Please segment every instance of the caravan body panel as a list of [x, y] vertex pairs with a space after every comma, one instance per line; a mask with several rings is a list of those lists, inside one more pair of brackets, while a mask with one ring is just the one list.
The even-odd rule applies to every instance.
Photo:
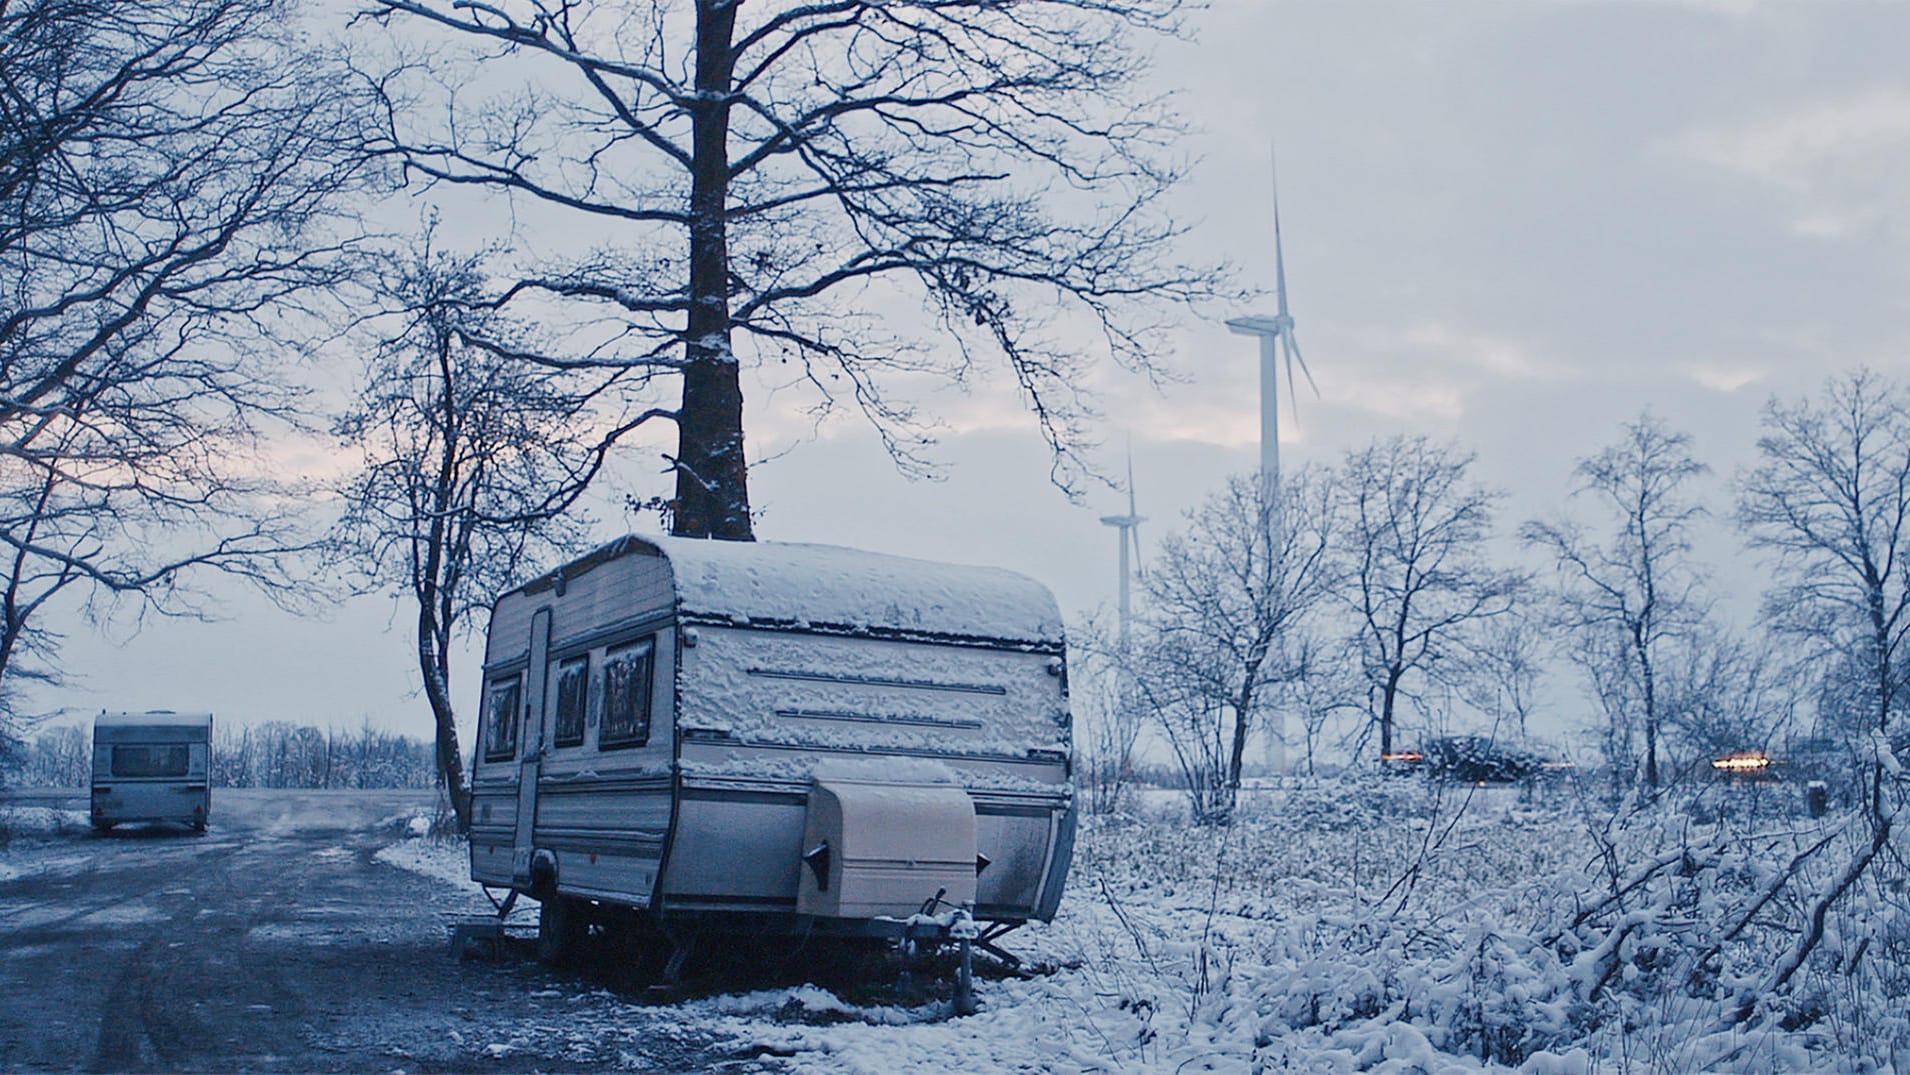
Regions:
[[[481, 882], [683, 915], [749, 914], [853, 919], [915, 907], [937, 893], [974, 900], [978, 917], [1015, 921], [1052, 916], [1071, 851], [1070, 731], [1060, 619], [1047, 590], [1011, 572], [935, 564], [821, 546], [626, 538], [505, 596], [497, 605], [487, 650], [484, 706], [474, 773], [473, 877]], [[833, 803], [831, 784], [859, 788], [858, 801], [894, 803], [893, 818], [863, 809], [837, 841], [867, 841], [880, 832], [926, 846], [969, 848], [970, 885], [952, 884], [946, 855], [862, 864], [882, 895], [834, 902], [800, 897], [806, 834]], [[639, 651], [647, 655], [628, 669], [648, 675], [647, 739], [628, 744], [628, 685], [616, 682], [615, 658]], [[535, 685], [530, 665], [541, 645], [543, 673]], [[605, 746], [607, 720], [622, 739]]]
[[481, 883], [531, 890], [541, 884], [544, 862], [561, 860], [567, 893], [645, 905], [657, 874], [672, 812], [674, 601], [667, 564], [653, 557], [630, 556], [589, 563], [558, 585], [550, 577], [508, 594], [496, 604], [489, 634], [473, 777], [472, 874]]

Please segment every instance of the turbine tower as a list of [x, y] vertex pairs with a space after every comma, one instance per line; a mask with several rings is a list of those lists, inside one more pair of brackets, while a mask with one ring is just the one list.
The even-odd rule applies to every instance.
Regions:
[[1137, 514], [1130, 449], [1128, 460], [1127, 491], [1128, 495], [1128, 510], [1126, 514], [1105, 516], [1100, 519], [1102, 524], [1119, 529], [1119, 562], [1118, 617], [1119, 644], [1124, 657], [1128, 648], [1131, 616], [1131, 587], [1130, 548], [1132, 549], [1134, 566], [1139, 567], [1140, 553], [1138, 538], [1138, 526], [1145, 519]]
[[[1294, 332], [1294, 320], [1289, 310], [1278, 204], [1276, 174], [1274, 179], [1273, 194], [1277, 312], [1272, 316], [1248, 316], [1227, 320], [1226, 325], [1236, 334], [1260, 337], [1261, 468], [1262, 480], [1267, 482], [1277, 514], [1277, 494], [1280, 478], [1278, 426], [1278, 388], [1280, 360], [1284, 357], [1290, 393], [1297, 397], [1293, 374], [1296, 363], [1317, 397], [1318, 389], [1298, 347]], [[1291, 401], [1297, 420], [1297, 402]]]
[[[1227, 320], [1226, 325], [1236, 334], [1258, 336], [1260, 343], [1261, 458], [1260, 479], [1267, 502], [1269, 555], [1274, 555], [1282, 546], [1282, 520], [1278, 427], [1278, 386], [1281, 362], [1283, 358], [1291, 402], [1297, 421], [1297, 390], [1292, 372], [1296, 363], [1317, 397], [1318, 389], [1297, 344], [1288, 299], [1278, 204], [1276, 165], [1272, 185], [1276, 273], [1276, 313], [1272, 316], [1249, 316]], [[1274, 726], [1270, 761], [1277, 772], [1286, 773], [1286, 713], [1282, 710], [1271, 714]]]

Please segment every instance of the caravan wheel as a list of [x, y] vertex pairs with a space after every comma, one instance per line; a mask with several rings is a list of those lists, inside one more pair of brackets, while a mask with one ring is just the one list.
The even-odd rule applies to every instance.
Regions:
[[574, 961], [583, 947], [589, 928], [588, 918], [582, 903], [575, 899], [552, 895], [541, 902], [536, 949], [538, 959], [548, 965], [564, 965]]

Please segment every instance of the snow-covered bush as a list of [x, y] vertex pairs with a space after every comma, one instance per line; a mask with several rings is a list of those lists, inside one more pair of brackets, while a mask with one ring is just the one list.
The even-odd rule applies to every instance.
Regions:
[[[1535, 1072], [1623, 1068], [1654, 1072], [1884, 1069], [1910, 1056], [1910, 887], [1896, 834], [1840, 898], [1826, 898], [1873, 841], [1873, 820], [1860, 811], [1817, 820], [1743, 809], [1696, 821], [1689, 798], [1668, 797], [1618, 813], [1569, 795], [1532, 803], [1513, 788], [1475, 789], [1381, 778], [1305, 783], [1247, 797], [1234, 825], [1223, 829], [1138, 817], [1100, 819], [1084, 827], [1068, 913], [1103, 922], [1096, 974], [1104, 986], [1118, 978], [1125, 1011], [1146, 1010], [1156, 1053], [1184, 1018], [1185, 1050], [1165, 1054], [1204, 1070], [1228, 1070], [1227, 1057], [1273, 1069], [1332, 1052], [1330, 1070], [1409, 1069], [1426, 1050], [1442, 1065], [1516, 1065]], [[1821, 906], [1822, 941], [1802, 949]]]

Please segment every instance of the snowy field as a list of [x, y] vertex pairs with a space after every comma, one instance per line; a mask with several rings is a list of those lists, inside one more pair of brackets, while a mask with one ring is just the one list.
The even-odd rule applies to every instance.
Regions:
[[[1851, 817], [1799, 818], [1782, 790], [1714, 789], [1614, 820], [1615, 809], [1588, 807], [1566, 787], [1535, 796], [1506, 788], [1447, 788], [1396, 780], [1254, 792], [1230, 829], [1190, 827], [1171, 793], [1143, 794], [1125, 815], [1085, 820], [1067, 897], [1055, 922], [1009, 935], [1005, 945], [1053, 972], [979, 981], [980, 1014], [949, 1020], [941, 1006], [860, 1006], [817, 986], [699, 996], [670, 1008], [688, 1030], [721, 1042], [740, 1070], [885, 1073], [903, 1071], [1422, 1072], [1519, 1070], [1524, 1072], [1899, 1071], [1910, 1054], [1902, 967], [1910, 929], [1903, 886], [1862, 881], [1828, 911], [1825, 938], [1778, 997], [1758, 994], [1798, 935], [1813, 892], [1841, 869], [1864, 825]], [[443, 879], [448, 903], [469, 899], [461, 846], [413, 836], [381, 852], [382, 861]], [[566, 1034], [608, 1041], [637, 1005], [581, 983], [592, 1015]], [[498, 1041], [495, 1056], [543, 1048], [536, 1040]]]

